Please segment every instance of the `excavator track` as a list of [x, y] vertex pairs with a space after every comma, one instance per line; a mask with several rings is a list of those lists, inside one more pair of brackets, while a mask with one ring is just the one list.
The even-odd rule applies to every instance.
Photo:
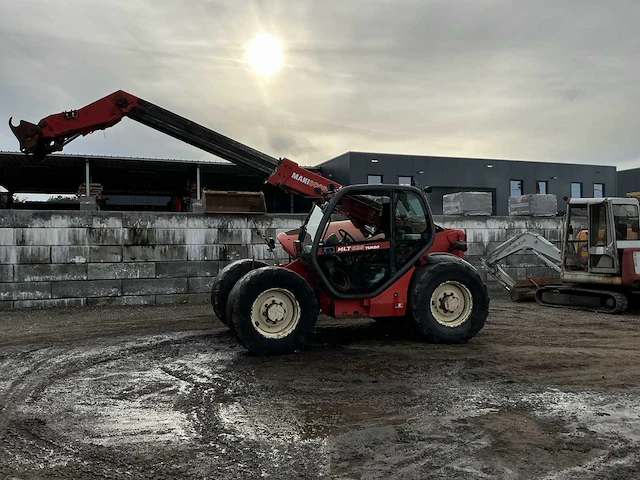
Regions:
[[628, 301], [624, 294], [617, 292], [595, 289], [590, 289], [568, 286], [554, 285], [556, 286], [542, 286], [536, 290], [535, 299], [538, 304], [545, 306], [593, 311], [603, 313], [618, 314], [623, 312], [627, 309]]

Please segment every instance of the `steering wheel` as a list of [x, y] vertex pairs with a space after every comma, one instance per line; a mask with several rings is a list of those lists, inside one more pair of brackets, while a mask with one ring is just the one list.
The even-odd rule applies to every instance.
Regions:
[[342, 237], [341, 242], [350, 242], [355, 243], [356, 241], [354, 237], [348, 232], [341, 228], [337, 230], [339, 231], [338, 232], [341, 236]]

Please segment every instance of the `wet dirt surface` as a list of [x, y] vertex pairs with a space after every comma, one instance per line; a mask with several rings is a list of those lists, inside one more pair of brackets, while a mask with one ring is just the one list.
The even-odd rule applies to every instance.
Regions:
[[511, 303], [505, 299], [493, 299], [489, 321], [477, 338], [464, 345], [435, 345], [422, 342], [410, 329], [378, 324], [367, 319], [344, 321], [321, 319], [310, 347], [294, 355], [264, 358], [247, 354], [213, 315], [209, 306], [186, 306], [14, 311], [1, 313], [0, 329], [0, 478], [303, 478], [455, 478], [640, 479], [640, 315], [611, 316]]

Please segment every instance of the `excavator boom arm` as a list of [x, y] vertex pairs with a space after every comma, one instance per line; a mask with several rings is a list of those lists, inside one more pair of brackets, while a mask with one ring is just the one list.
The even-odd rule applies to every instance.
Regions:
[[481, 259], [481, 262], [489, 274], [495, 277], [499, 283], [509, 290], [513, 289], [517, 282], [499, 265], [500, 261], [509, 256], [517, 253], [523, 250], [529, 250], [537, 256], [549, 267], [560, 273], [561, 251], [545, 238], [538, 234], [531, 232], [524, 232], [513, 237], [502, 244], [488, 256]]
[[114, 126], [124, 117], [128, 117], [142, 124], [215, 155], [221, 158], [265, 176], [266, 182], [304, 196], [319, 197], [332, 188], [337, 188], [341, 186], [316, 173], [310, 171], [287, 159], [279, 160], [142, 99], [123, 91], [117, 91], [78, 110], [67, 111], [51, 115], [41, 120], [37, 125], [22, 120], [17, 127], [9, 119], [9, 125], [20, 143], [20, 148], [22, 152], [34, 155], [38, 160], [43, 161], [47, 154], [62, 150], [66, 144], [78, 137]]

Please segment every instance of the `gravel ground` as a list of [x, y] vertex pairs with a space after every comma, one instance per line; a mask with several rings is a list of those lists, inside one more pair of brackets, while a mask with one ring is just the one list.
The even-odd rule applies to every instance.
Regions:
[[14, 311], [2, 312], [0, 328], [0, 478], [206, 478], [225, 479], [248, 478], [453, 478], [640, 479], [640, 318], [637, 313], [611, 316], [541, 307], [494, 298], [489, 321], [478, 337], [463, 346], [425, 344], [408, 328], [378, 324], [367, 319], [344, 321], [320, 319], [311, 347], [293, 355], [265, 358], [246, 353], [206, 306], [186, 306]]

